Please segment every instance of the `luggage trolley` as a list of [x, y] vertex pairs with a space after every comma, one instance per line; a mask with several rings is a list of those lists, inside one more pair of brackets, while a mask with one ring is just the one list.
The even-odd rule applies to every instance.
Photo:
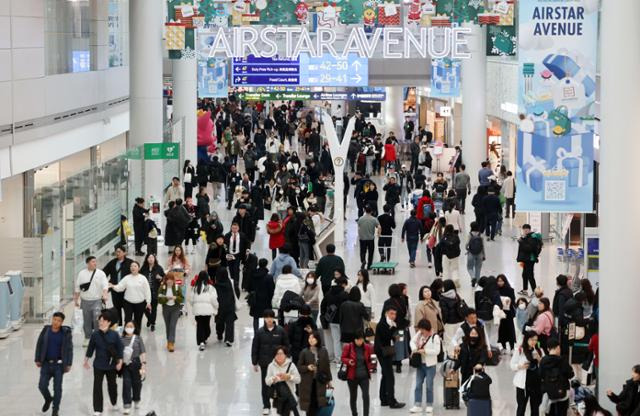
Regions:
[[[394, 275], [398, 262], [393, 261], [389, 261], [389, 259], [385, 259], [386, 261], [382, 262], [382, 261], [371, 263], [371, 270], [373, 274], [385, 274]], [[397, 249], [397, 246], [393, 245], [393, 235], [383, 235], [378, 238], [390, 238], [390, 245], [385, 247], [385, 249], [393, 250]], [[380, 247], [377, 248], [380, 249]]]

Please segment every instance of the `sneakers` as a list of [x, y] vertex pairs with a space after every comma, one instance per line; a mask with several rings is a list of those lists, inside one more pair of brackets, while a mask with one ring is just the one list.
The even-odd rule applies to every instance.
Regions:
[[[118, 405], [116, 404], [112, 404], [114, 405], [111, 405], [110, 409], [113, 411], [118, 411], [119, 409]], [[126, 410], [128, 409], [124, 409], [122, 410]]]
[[528, 298], [529, 294], [527, 290], [522, 290], [518, 292], [519, 295], [526, 296], [527, 296]]
[[433, 414], [433, 407], [431, 406], [427, 406], [425, 411], [426, 411], [427, 414]]
[[199, 351], [204, 351], [205, 349], [205, 345], [203, 342], [199, 344]]
[[228, 347], [232, 347], [233, 345], [233, 343], [229, 341], [225, 341], [225, 345]]
[[150, 325], [150, 331], [153, 332], [155, 331], [155, 324], [151, 324], [153, 325]]
[[410, 268], [415, 268], [415, 263], [411, 262], [410, 264]]
[[416, 405], [409, 409], [409, 412], [412, 413], [421, 413], [422, 411], [422, 407]]
[[271, 413], [270, 409], [268, 408], [264, 408], [262, 411], [262, 415], [270, 415]]
[[123, 412], [122, 413], [126, 415], [130, 414], [130, 408], [123, 408]]
[[405, 403], [400, 402], [396, 402], [391, 404], [388, 406], [392, 409], [400, 409], [404, 407], [405, 407]]
[[431, 269], [432, 268], [432, 264], [430, 261], [428, 264], [428, 268]]
[[94, 411], [93, 414], [95, 416], [101, 416], [102, 414], [102, 412]]
[[134, 403], [134, 407], [135, 409], [139, 409], [140, 407], [140, 401], [135, 401]]

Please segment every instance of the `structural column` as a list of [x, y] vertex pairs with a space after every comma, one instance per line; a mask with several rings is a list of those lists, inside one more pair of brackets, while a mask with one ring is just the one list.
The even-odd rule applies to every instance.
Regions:
[[392, 130], [395, 134], [396, 138], [400, 139], [404, 139], [403, 124], [404, 126], [403, 107], [404, 100], [403, 93], [403, 87], [386, 87], [386, 99], [383, 105], [385, 128], [385, 134], [383, 140]]
[[625, 380], [630, 379], [630, 367], [640, 363], [638, 349], [640, 334], [637, 330], [637, 318], [640, 314], [640, 304], [637, 297], [640, 292], [640, 280], [637, 273], [640, 268], [640, 240], [635, 237], [640, 231], [640, 217], [636, 215], [620, 215], [621, 208], [628, 213], [640, 213], [640, 192], [630, 191], [621, 179], [634, 172], [640, 152], [640, 142], [636, 139], [640, 134], [640, 126], [636, 121], [640, 113], [640, 102], [634, 82], [640, 69], [640, 49], [631, 45], [629, 39], [640, 39], [640, 28], [637, 24], [637, 18], [640, 14], [640, 2], [635, 0], [602, 1], [601, 24], [601, 130], [599, 197], [600, 270], [599, 297], [599, 341], [599, 402], [613, 410], [605, 393], [608, 388], [618, 393]]
[[[129, 2], [130, 8], [130, 123], [130, 147], [136, 147], [148, 142], [163, 142], [163, 100], [162, 96], [163, 82], [163, 46], [162, 42], [163, 28], [163, 2], [155, 0], [138, 0]], [[163, 185], [162, 161], [144, 161], [144, 174], [141, 170], [141, 164], [133, 163], [130, 177], [132, 182], [140, 179], [143, 174], [143, 193], [148, 199], [152, 196], [159, 200], [162, 196]]]
[[182, 119], [184, 123], [184, 156], [185, 160], [190, 160], [194, 166], [197, 164], [197, 60], [193, 59], [181, 60], [173, 60], [173, 117], [174, 121]]
[[477, 172], [480, 168], [481, 163], [487, 159], [486, 132], [486, 70], [487, 66], [485, 52], [485, 29], [476, 24], [465, 23], [465, 27], [471, 28], [471, 34], [466, 37], [471, 58], [462, 61], [462, 97], [463, 101], [462, 112], [462, 150], [463, 160], [471, 177], [472, 186], [478, 186]]

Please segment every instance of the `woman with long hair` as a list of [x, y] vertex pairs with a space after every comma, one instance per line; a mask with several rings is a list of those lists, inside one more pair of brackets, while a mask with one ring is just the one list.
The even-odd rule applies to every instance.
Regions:
[[204, 350], [208, 339], [211, 333], [211, 328], [210, 324], [211, 316], [218, 314], [218, 298], [216, 290], [210, 283], [207, 271], [201, 271], [198, 275], [195, 285], [192, 289], [192, 293], [190, 302], [197, 326], [196, 333], [196, 340], [200, 351]]
[[151, 291], [151, 310], [145, 309], [145, 315], [147, 319], [147, 327], [149, 327], [152, 332], [155, 330], [155, 325], [157, 316], [158, 298], [158, 291], [163, 278], [165, 275], [164, 269], [157, 262], [156, 256], [150, 252], [145, 258], [142, 266], [140, 270], [140, 274], [144, 275], [148, 280]]
[[433, 298], [431, 289], [427, 285], [420, 287], [418, 299], [419, 300], [415, 308], [414, 321], [414, 328], [418, 333], [418, 325], [420, 321], [424, 319], [430, 322], [433, 333], [440, 336], [442, 338], [444, 331], [444, 324], [443, 322], [440, 308], [438, 304]]
[[360, 291], [361, 295], [361, 301], [365, 308], [369, 316], [369, 321], [373, 319], [373, 315], [372, 312], [373, 308], [373, 304], [375, 300], [375, 290], [374, 285], [370, 281], [368, 270], [364, 269], [360, 269], [357, 274], [357, 282], [356, 287], [358, 287]]
[[284, 227], [282, 221], [278, 213], [272, 213], [270, 220], [267, 224], [266, 230], [269, 235], [269, 247], [272, 252], [272, 260], [275, 259], [278, 251], [285, 243]]
[[167, 272], [158, 290], [158, 301], [163, 307], [162, 312], [166, 330], [167, 348], [169, 352], [174, 352], [176, 330], [177, 324], [184, 301], [183, 293], [179, 285], [176, 284], [176, 273], [172, 272]]
[[543, 355], [542, 351], [538, 346], [538, 335], [533, 331], [525, 331], [523, 340], [521, 345], [515, 350], [510, 362], [510, 367], [515, 373], [513, 383], [516, 388], [517, 409], [516, 416], [524, 416], [526, 411], [527, 403], [530, 402], [531, 416], [538, 416], [539, 412], [539, 407], [542, 399], [541, 382], [539, 370], [539, 363]]
[[209, 246], [205, 260], [207, 271], [211, 279], [215, 278], [218, 267], [227, 267], [227, 249], [224, 240], [224, 235], [218, 235], [215, 239]]
[[328, 401], [326, 393], [327, 389], [331, 387], [331, 381], [332, 379], [329, 356], [327, 350], [322, 345], [322, 338], [320, 332], [316, 330], [308, 334], [308, 347], [302, 350], [298, 360], [297, 365], [301, 378], [299, 389], [300, 408], [310, 416], [315, 416], [319, 409], [328, 405]]
[[376, 368], [371, 357], [374, 353], [373, 345], [366, 342], [363, 330], [355, 333], [353, 342], [344, 345], [341, 357], [341, 362], [346, 366], [347, 382], [349, 390], [350, 402], [350, 407], [352, 415], [357, 415], [357, 397], [358, 387], [360, 388], [363, 399], [363, 416], [369, 416], [370, 399], [369, 392], [369, 387], [371, 374]]
[[232, 347], [234, 340], [234, 323], [237, 319], [236, 310], [236, 300], [233, 286], [229, 277], [228, 269], [225, 267], [219, 267], [216, 273], [214, 285], [218, 295], [218, 300], [219, 306], [215, 321], [216, 323], [216, 332], [218, 341], [222, 341], [224, 335], [224, 342], [227, 347]]
[[184, 191], [184, 199], [191, 198], [193, 195], [193, 188], [196, 183], [196, 171], [190, 160], [185, 160], [184, 165], [182, 171], [183, 175]]
[[183, 297], [186, 298], [186, 289], [185, 278], [191, 271], [189, 262], [185, 255], [183, 247], [180, 245], [176, 245], [173, 249], [171, 256], [169, 257], [167, 269], [169, 271], [176, 273], [176, 283], [182, 287]]
[[462, 344], [460, 346], [460, 352], [454, 368], [456, 370], [460, 369], [461, 373], [461, 386], [473, 374], [473, 370], [476, 365], [480, 364], [484, 365], [487, 361], [487, 346], [484, 334], [485, 331], [478, 331], [476, 327], [472, 327], [468, 334], [464, 336]]
[[593, 312], [596, 296], [593, 290], [591, 282], [587, 279], [582, 279], [580, 282], [581, 289], [580, 292], [584, 293], [585, 299], [582, 303], [583, 311], [583, 315], [585, 318], [591, 316]]
[[[544, 297], [539, 300], [537, 311], [533, 320], [533, 325], [525, 327], [525, 330], [533, 330], [538, 336], [540, 344], [544, 351], [548, 353], [547, 346], [546, 348], [547, 342], [554, 332], [554, 318], [549, 299]], [[553, 334], [557, 336], [557, 333]]]
[[514, 322], [515, 314], [515, 292], [504, 274], [499, 274], [496, 279], [498, 290], [502, 304], [502, 309], [506, 316], [506, 317], [500, 320], [498, 331], [498, 343], [502, 345], [503, 349], [506, 350], [507, 344], [510, 346], [510, 350], [513, 351], [516, 339], [516, 335]]

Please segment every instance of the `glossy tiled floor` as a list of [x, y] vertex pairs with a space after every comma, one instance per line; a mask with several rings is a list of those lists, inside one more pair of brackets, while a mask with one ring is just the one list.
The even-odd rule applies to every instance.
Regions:
[[[250, 348], [253, 332], [246, 306], [239, 313], [239, 319], [236, 323], [236, 342], [232, 349], [213, 341], [205, 352], [199, 352], [195, 343], [195, 323], [192, 317], [181, 318], [178, 326], [177, 351], [170, 355], [164, 348], [164, 326], [160, 317], [155, 334], [144, 329], [143, 334], [148, 353], [148, 376], [143, 388], [141, 409], [136, 413], [142, 415], [153, 409], [159, 416], [224, 415], [258, 415], [261, 411], [259, 374], [253, 372], [250, 361]], [[0, 414], [4, 416], [40, 414], [42, 400], [37, 388], [38, 372], [33, 363], [33, 350], [40, 326], [29, 324], [0, 343]], [[74, 365], [72, 371], [65, 376], [61, 414], [70, 416], [91, 414], [92, 372], [81, 367], [84, 350], [80, 347], [83, 337], [75, 335]], [[430, 283], [434, 277], [432, 269], [426, 269], [425, 245], [421, 245], [416, 269], [409, 269], [406, 247], [398, 247], [393, 255], [400, 263], [395, 276], [374, 276], [378, 306], [374, 310], [378, 316], [389, 284], [393, 282], [407, 282], [412, 305], [417, 301], [417, 291], [421, 285]], [[520, 270], [515, 260], [517, 245], [512, 237], [518, 234], [518, 230], [505, 222], [503, 236], [487, 244], [487, 260], [483, 271], [488, 274], [505, 273], [518, 291], [521, 287]], [[515, 415], [515, 391], [506, 356], [497, 368], [487, 370], [493, 379], [492, 390], [494, 415]], [[372, 415], [387, 415], [406, 414], [413, 400], [414, 374], [405, 361], [402, 374], [396, 376], [396, 395], [399, 400], [407, 402], [407, 408], [398, 411], [380, 407], [378, 397], [378, 375], [374, 376], [371, 387]], [[350, 195], [345, 252], [348, 276], [354, 277], [359, 266], [354, 204]], [[554, 277], [561, 267], [556, 264], [552, 244], [547, 244], [541, 262], [536, 269], [538, 280], [548, 294], [552, 294]], [[348, 391], [344, 382], [335, 380], [337, 407], [334, 415], [349, 415]], [[436, 397], [435, 414], [465, 415], [467, 410], [445, 411], [442, 406], [442, 379], [438, 374], [435, 385]], [[470, 300], [470, 286], [464, 260], [461, 256], [460, 267], [463, 294]], [[254, 250], [261, 256], [270, 258], [265, 238], [257, 238]], [[216, 200], [214, 206], [227, 224], [232, 215]], [[197, 254], [190, 257], [197, 267], [203, 264], [204, 250], [203, 245]], [[402, 220], [408, 213], [398, 211], [397, 220]], [[121, 413], [107, 410], [104, 415]], [[467, 215], [466, 226], [472, 219]], [[395, 235], [401, 234], [399, 225]], [[263, 225], [259, 233], [265, 233]]]

